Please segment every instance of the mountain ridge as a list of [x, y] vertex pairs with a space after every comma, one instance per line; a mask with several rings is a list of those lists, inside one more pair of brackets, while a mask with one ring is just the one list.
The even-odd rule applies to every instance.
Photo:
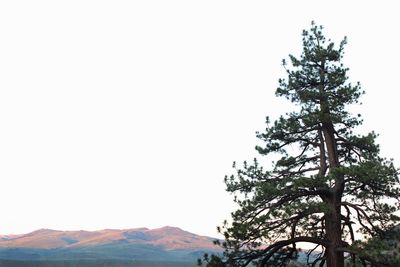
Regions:
[[21, 258], [32, 259], [140, 259], [181, 260], [192, 260], [206, 252], [217, 252], [221, 250], [213, 243], [215, 238], [205, 236], [201, 236], [181, 229], [177, 227], [166, 226], [160, 228], [152, 229], [144, 228], [118, 229], [106, 229], [95, 231], [87, 231], [83, 230], [75, 231], [66, 231], [47, 229], [40, 229], [26, 234], [8, 237], [0, 240], [0, 259], [17, 259]]

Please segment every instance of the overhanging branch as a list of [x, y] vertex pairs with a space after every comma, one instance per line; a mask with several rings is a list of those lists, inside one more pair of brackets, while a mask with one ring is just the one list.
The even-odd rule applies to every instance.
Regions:
[[266, 266], [266, 265], [268, 261], [273, 255], [275, 253], [280, 249], [291, 244], [294, 244], [300, 242], [304, 242], [317, 244], [326, 247], [329, 245], [329, 241], [323, 239], [313, 238], [315, 237], [299, 236], [301, 237], [297, 237], [290, 239], [278, 241], [264, 249], [262, 254], [265, 254], [263, 259], [261, 262], [261, 266]]

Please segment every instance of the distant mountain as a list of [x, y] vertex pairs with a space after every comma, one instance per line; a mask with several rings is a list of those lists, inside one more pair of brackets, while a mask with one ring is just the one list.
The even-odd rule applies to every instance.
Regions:
[[217, 253], [221, 251], [213, 243], [214, 238], [197, 235], [183, 230], [179, 228], [166, 226], [161, 228], [155, 229], [140, 228], [120, 230], [112, 229], [107, 229], [99, 231], [61, 231], [46, 229], [41, 229], [24, 235], [14, 236], [9, 236], [0, 238], [0, 259], [53, 260], [81, 260], [90, 259], [146, 260], [185, 261], [194, 260], [202, 255], [206, 252], [212, 252]]
[[16, 238], [22, 235], [0, 235], [0, 241], [3, 240], [8, 240]]

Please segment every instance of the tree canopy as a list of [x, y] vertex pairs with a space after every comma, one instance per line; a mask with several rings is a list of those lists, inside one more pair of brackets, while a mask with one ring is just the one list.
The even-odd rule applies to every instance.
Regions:
[[283, 115], [273, 122], [267, 117], [265, 131], [256, 133], [262, 143], [256, 149], [261, 156], [274, 154], [278, 159], [273, 162], [255, 159], [240, 166], [234, 164], [235, 174], [225, 177], [227, 191], [233, 193], [239, 208], [232, 213], [232, 221], [223, 225], [219, 230], [225, 237], [225, 241], [217, 242], [225, 249], [223, 256], [206, 256], [204, 260], [207, 266], [285, 266], [288, 259], [296, 258], [299, 250], [298, 242], [314, 243], [314, 248], [307, 251], [309, 266], [343, 267], [347, 261], [351, 266], [390, 266], [390, 262], [383, 257], [367, 253], [367, 240], [382, 240], [400, 220], [394, 213], [399, 209], [399, 185], [398, 172], [392, 161], [380, 156], [379, 147], [375, 142], [377, 135], [373, 132], [364, 135], [356, 133], [355, 129], [362, 124], [361, 116], [352, 114], [348, 110], [349, 105], [357, 104], [363, 92], [360, 83], [353, 84], [348, 81], [348, 68], [344, 67], [342, 61], [346, 37], [337, 45], [323, 35], [323, 27], [312, 23], [310, 29], [302, 31], [303, 49], [299, 58], [289, 54], [289, 63], [282, 61], [288, 77], [279, 80], [279, 86], [276, 91], [277, 97], [284, 97], [294, 103], [294, 111]]

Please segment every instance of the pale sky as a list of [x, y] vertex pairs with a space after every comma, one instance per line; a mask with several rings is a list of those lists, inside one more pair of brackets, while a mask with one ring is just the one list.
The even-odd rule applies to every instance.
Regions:
[[0, 234], [25, 233], [41, 228], [65, 230], [175, 226], [202, 235], [217, 236], [216, 228], [234, 209], [232, 196], [225, 192], [224, 175], [230, 174], [233, 161], [251, 160], [255, 155], [255, 132], [264, 129], [265, 115], [275, 117], [292, 109], [284, 99], [276, 98], [274, 94], [279, 78], [285, 77], [280, 61], [291, 53], [298, 56], [301, 46], [301, 33], [313, 20], [325, 26], [325, 33], [338, 43], [346, 34], [348, 41], [344, 62], [352, 70], [348, 73], [352, 82], [360, 81], [367, 93], [363, 98], [363, 106], [357, 109], [364, 117], [364, 132], [374, 130], [378, 133], [383, 155], [393, 159], [400, 167], [400, 154], [398, 138], [399, 90], [398, 76], [400, 57], [399, 17], [396, 1], [185, 1], [84, 1], [39, 1], [14, 1], [0, 1]]

